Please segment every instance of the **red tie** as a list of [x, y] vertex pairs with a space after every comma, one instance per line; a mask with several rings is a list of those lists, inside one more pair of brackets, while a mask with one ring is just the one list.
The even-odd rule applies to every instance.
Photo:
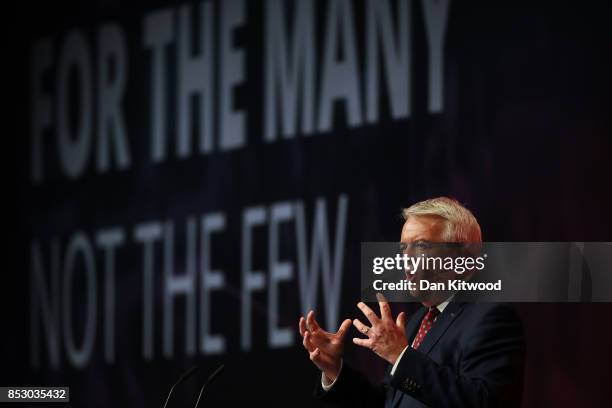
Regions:
[[428, 310], [424, 317], [422, 321], [418, 332], [415, 338], [413, 343], [412, 348], [417, 349], [421, 344], [426, 335], [430, 329], [433, 323], [440, 312], [436, 307], [433, 307]]

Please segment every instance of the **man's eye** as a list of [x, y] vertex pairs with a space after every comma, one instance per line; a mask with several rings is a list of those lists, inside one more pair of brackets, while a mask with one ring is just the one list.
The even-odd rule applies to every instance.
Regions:
[[424, 242], [418, 242], [414, 244], [414, 248], [420, 250], [428, 249], [429, 248], [429, 244]]

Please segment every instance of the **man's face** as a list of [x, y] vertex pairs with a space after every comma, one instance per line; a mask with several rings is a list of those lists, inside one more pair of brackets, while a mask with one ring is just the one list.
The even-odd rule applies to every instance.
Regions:
[[[436, 216], [410, 216], [406, 221], [403, 226], [400, 240], [401, 244], [407, 245], [405, 252], [408, 256], [413, 257], [419, 256], [423, 253], [427, 256], [445, 256], [445, 248], [435, 245], [427, 249], [419, 249], [419, 247], [427, 248], [427, 244], [446, 242], [443, 238], [446, 226], [446, 222], [443, 218]], [[430, 290], [424, 291], [419, 290], [418, 286], [421, 279], [426, 279], [431, 282], [432, 281], [444, 280], [448, 279], [448, 273], [441, 271], [425, 271], [421, 268], [413, 273], [409, 270], [405, 271], [407, 279], [416, 283], [416, 290], [411, 291], [411, 295], [418, 299], [426, 306], [432, 306], [437, 304], [436, 293]]]

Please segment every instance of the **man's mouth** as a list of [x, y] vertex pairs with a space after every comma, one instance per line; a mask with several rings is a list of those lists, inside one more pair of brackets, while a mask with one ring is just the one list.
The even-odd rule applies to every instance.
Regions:
[[406, 280], [412, 282], [416, 277], [416, 273], [412, 274], [410, 269], [406, 269], [405, 272], [406, 276]]

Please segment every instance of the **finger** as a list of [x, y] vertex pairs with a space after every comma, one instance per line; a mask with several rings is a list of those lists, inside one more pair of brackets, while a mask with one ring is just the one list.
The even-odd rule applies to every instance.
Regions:
[[299, 331], [302, 337], [304, 337], [305, 334], [307, 329], [306, 324], [306, 319], [303, 318], [305, 317], [300, 317], [299, 324]]
[[371, 340], [369, 339], [353, 338], [353, 343], [360, 346], [368, 348], [371, 348]]
[[303, 339], [303, 344], [307, 351], [311, 352], [314, 351], [315, 348], [312, 343], [310, 338], [311, 336], [310, 332], [306, 331], [305, 335]]
[[360, 301], [357, 305], [359, 309], [363, 312], [370, 322], [372, 326], [376, 325], [379, 321], [379, 319], [377, 315], [364, 303]]
[[307, 316], [306, 323], [308, 330], [312, 332], [317, 330], [318, 328], [319, 330], [319, 326], [315, 319], [314, 315], [314, 311], [310, 310]]
[[342, 339], [345, 335], [348, 330], [351, 326], [351, 322], [352, 323], [350, 319], [345, 319], [347, 320], [344, 320], [336, 334], [339, 337]]
[[382, 319], [386, 319], [393, 320], [392, 317], [390, 306], [386, 299], [382, 293], [377, 293], [376, 296], [379, 303], [379, 305], [381, 313], [381, 317]]
[[396, 325], [402, 329], [403, 330], [405, 330], [406, 316], [407, 315], [403, 312], [400, 312], [397, 317], [396, 320]]
[[316, 348], [311, 352], [309, 354], [311, 361], [316, 362], [320, 356], [320, 350], [317, 348]]
[[356, 319], [353, 320], [353, 324], [357, 329], [358, 331], [365, 335], [367, 335], [370, 328], [362, 323], [360, 320]]

